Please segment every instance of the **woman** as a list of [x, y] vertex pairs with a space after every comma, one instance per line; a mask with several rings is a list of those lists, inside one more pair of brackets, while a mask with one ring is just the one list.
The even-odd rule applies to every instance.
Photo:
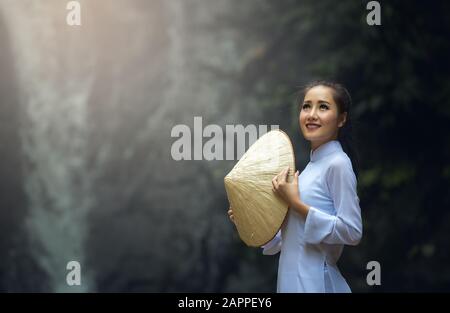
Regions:
[[[341, 84], [321, 81], [312, 83], [305, 88], [303, 100], [300, 104], [299, 124], [304, 138], [311, 142], [310, 161], [300, 175], [296, 171], [292, 183], [287, 182], [288, 168], [284, 170], [273, 178], [272, 183], [274, 192], [289, 204], [287, 217], [277, 235], [268, 243], [262, 247], [264, 255], [273, 255], [281, 251], [278, 270], [277, 292], [352, 292], [336, 265], [345, 245], [358, 245], [362, 235], [361, 212], [356, 187], [356, 160], [351, 145], [351, 120], [350, 116], [351, 98], [347, 90]], [[232, 207], [228, 212], [230, 219], [234, 222]]]

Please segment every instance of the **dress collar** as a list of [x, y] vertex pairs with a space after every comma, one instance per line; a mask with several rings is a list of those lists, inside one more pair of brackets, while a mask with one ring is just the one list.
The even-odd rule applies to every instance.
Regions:
[[313, 151], [311, 149], [310, 154], [310, 161], [313, 162], [317, 161], [328, 155], [333, 153], [337, 151], [343, 151], [342, 147], [339, 141], [337, 140], [331, 140], [321, 145]]

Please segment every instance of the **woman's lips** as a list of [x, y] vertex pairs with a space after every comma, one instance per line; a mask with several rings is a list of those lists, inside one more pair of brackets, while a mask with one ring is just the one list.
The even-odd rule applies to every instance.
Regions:
[[320, 125], [316, 124], [306, 124], [306, 128], [311, 131], [313, 131], [321, 127]]

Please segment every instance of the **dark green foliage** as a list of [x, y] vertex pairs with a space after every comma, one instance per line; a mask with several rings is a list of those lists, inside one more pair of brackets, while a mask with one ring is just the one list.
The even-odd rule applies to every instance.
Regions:
[[[448, 231], [450, 224], [450, 197], [448, 192], [450, 175], [450, 74], [449, 48], [450, 23], [448, 17], [450, 5], [444, 1], [421, 2], [417, 1], [381, 1], [382, 26], [367, 26], [365, 1], [290, 1], [268, 2], [264, 8], [260, 22], [267, 31], [265, 54], [248, 67], [245, 80], [248, 88], [256, 90], [262, 102], [273, 104], [264, 108], [269, 116], [276, 119], [293, 133], [298, 132], [297, 111], [288, 109], [294, 106], [296, 87], [312, 79], [330, 79], [345, 83], [353, 97], [354, 107], [355, 133], [361, 160], [361, 173], [358, 185], [364, 221], [364, 237], [359, 247], [347, 248], [340, 263], [342, 271], [355, 291], [379, 291], [450, 290], [450, 274], [448, 270], [450, 238]], [[380, 261], [382, 270], [382, 286], [375, 288], [367, 286], [365, 265], [371, 260]]]

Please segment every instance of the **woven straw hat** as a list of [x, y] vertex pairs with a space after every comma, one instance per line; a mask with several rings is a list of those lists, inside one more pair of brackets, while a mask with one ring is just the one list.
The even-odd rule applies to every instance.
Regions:
[[225, 187], [230, 205], [233, 210], [234, 220], [240, 237], [248, 246], [259, 247], [269, 242], [276, 234], [280, 228], [287, 214], [288, 204], [272, 192], [272, 179], [284, 169], [289, 168], [288, 181], [292, 181], [295, 165], [295, 158], [291, 141], [285, 132], [277, 129], [269, 132], [260, 137], [247, 151], [224, 179]]

